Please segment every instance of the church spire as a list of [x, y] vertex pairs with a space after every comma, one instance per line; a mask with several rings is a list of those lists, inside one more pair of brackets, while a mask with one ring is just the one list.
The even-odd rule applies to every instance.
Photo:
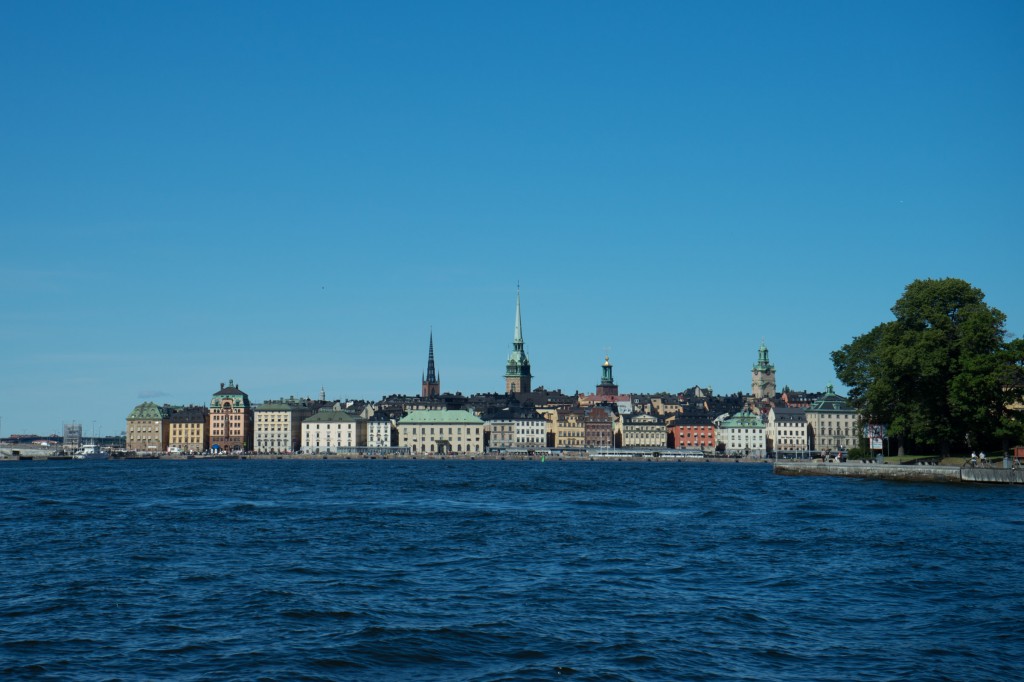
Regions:
[[531, 380], [530, 363], [524, 349], [524, 342], [522, 334], [522, 324], [519, 288], [517, 284], [515, 323], [513, 345], [513, 350], [508, 358], [505, 375], [506, 383], [506, 393], [527, 393], [531, 391]]
[[436, 377], [434, 353], [432, 334], [432, 328], [430, 334], [426, 380], [431, 383], [436, 382]]
[[435, 368], [433, 341], [431, 327], [430, 336], [427, 370], [422, 382], [422, 397], [436, 396], [440, 394], [440, 383]]
[[513, 342], [514, 346], [517, 350], [522, 350], [523, 343], [520, 301], [520, 292], [517, 284], [516, 309], [514, 338]]

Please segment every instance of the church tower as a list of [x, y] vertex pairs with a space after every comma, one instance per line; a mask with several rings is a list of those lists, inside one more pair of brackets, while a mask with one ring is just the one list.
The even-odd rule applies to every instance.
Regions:
[[515, 322], [513, 345], [513, 350], [507, 361], [505, 377], [506, 381], [506, 393], [511, 394], [523, 392], [527, 393], [531, 391], [531, 378], [530, 363], [527, 355], [524, 350], [524, 342], [522, 334], [522, 329], [519, 291], [517, 286]]
[[607, 354], [605, 360], [602, 366], [602, 376], [600, 382], [596, 387], [596, 395], [601, 397], [618, 395], [618, 387], [614, 382], [612, 372], [612, 365]]
[[776, 390], [775, 367], [769, 361], [767, 348], [762, 340], [758, 353], [758, 360], [752, 370], [752, 395], [754, 400], [774, 400], [776, 396]]
[[422, 386], [421, 397], [432, 397], [440, 395], [440, 383], [439, 376], [436, 374], [435, 365], [433, 343], [431, 329], [429, 348], [427, 370], [425, 375], [422, 380]]

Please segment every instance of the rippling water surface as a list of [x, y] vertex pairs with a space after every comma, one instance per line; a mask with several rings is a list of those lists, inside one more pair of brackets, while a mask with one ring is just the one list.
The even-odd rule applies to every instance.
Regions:
[[22, 462], [0, 465], [0, 676], [4, 679], [134, 679], [713, 680], [1010, 680], [1024, 678], [1024, 489], [779, 477], [762, 465], [555, 462], [369, 461], [242, 461]]

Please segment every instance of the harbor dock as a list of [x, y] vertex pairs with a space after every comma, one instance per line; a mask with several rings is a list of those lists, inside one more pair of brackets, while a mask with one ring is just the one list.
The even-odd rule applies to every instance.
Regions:
[[985, 467], [931, 465], [904, 465], [850, 462], [838, 463], [780, 461], [775, 463], [773, 469], [775, 474], [793, 476], [835, 476], [910, 482], [1023, 484], [1024, 484], [1024, 468], [1005, 468], [1001, 465]]

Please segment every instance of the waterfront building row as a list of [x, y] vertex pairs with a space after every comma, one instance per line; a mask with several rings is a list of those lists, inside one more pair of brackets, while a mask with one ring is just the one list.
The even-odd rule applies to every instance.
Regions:
[[[748, 456], [825, 450], [847, 450], [857, 445], [860, 425], [854, 410], [829, 387], [823, 396], [811, 403], [809, 395], [785, 389], [781, 402], [775, 395], [775, 369], [762, 342], [752, 373], [752, 393], [744, 400], [737, 393], [735, 402], [713, 400], [711, 390], [696, 387], [678, 395], [636, 396], [620, 393], [609, 357], [605, 356], [594, 394], [570, 396], [530, 386], [529, 365], [523, 346], [518, 294], [514, 348], [506, 367], [507, 393], [465, 397], [440, 393], [440, 376], [436, 371], [432, 333], [421, 396], [390, 396], [376, 404], [328, 402], [322, 389], [318, 400], [290, 397], [252, 405], [247, 394], [230, 380], [212, 395], [208, 406], [170, 407], [143, 402], [128, 417], [126, 448], [137, 451], [201, 452], [210, 451], [254, 451], [260, 453], [333, 452], [340, 448], [409, 446], [423, 452], [476, 452], [482, 449], [587, 448], [686, 448]], [[459, 432], [461, 422], [442, 424], [437, 420], [463, 412], [481, 421], [480, 439], [427, 439], [450, 427], [452, 437], [478, 435]], [[436, 433], [400, 428], [402, 421], [419, 412], [435, 412], [415, 420], [418, 430], [431, 423]], [[727, 408], [715, 417], [714, 408]]]
[[838, 451], [856, 447], [861, 428], [856, 413], [829, 386], [825, 394], [806, 409], [772, 405], [765, 414], [747, 409], [714, 417], [708, 412], [677, 412], [665, 417], [644, 412], [620, 414], [612, 403], [585, 407], [561, 406], [536, 408], [519, 405], [476, 414], [473, 410], [440, 408], [387, 411], [371, 404], [356, 410], [323, 399], [283, 398], [252, 406], [247, 395], [231, 381], [213, 394], [210, 406], [162, 407], [148, 401], [134, 408], [128, 418], [126, 446], [129, 450], [156, 452], [254, 451], [260, 453], [329, 453], [352, 447], [408, 447], [414, 452], [476, 453], [488, 449], [502, 449], [663, 448], [697, 449], [751, 457], [821, 450]]

